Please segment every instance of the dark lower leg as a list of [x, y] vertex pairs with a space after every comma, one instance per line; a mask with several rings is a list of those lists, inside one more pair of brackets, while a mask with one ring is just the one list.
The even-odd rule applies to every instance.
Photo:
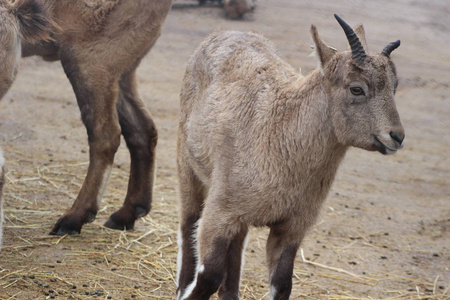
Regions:
[[271, 295], [273, 300], [283, 300], [288, 299], [291, 293], [292, 285], [292, 278], [294, 262], [296, 254], [298, 247], [294, 245], [291, 245], [284, 248], [279, 259], [277, 264], [274, 270], [271, 275], [270, 281], [271, 291]]
[[235, 300], [239, 299], [239, 289], [241, 273], [245, 248], [245, 240], [248, 232], [247, 228], [237, 235], [232, 241], [228, 249], [226, 261], [226, 276], [220, 287], [219, 292], [219, 296], [221, 300]]
[[181, 294], [185, 292], [187, 287], [195, 280], [197, 268], [199, 261], [198, 236], [198, 229], [200, 217], [202, 213], [205, 194], [203, 185], [183, 158], [183, 155], [178, 155], [177, 165], [179, 181], [180, 211], [181, 215], [180, 220], [180, 228], [178, 240], [178, 245], [179, 249], [177, 263], [177, 298], [180, 299]]
[[206, 258], [201, 258], [198, 266], [196, 278], [186, 289], [180, 291], [181, 300], [207, 300], [217, 291], [223, 280], [226, 272], [226, 257], [228, 246], [228, 242], [224, 239], [217, 239], [210, 245], [214, 245]]
[[271, 299], [274, 300], [286, 300], [290, 297], [292, 286], [292, 278], [294, 262], [298, 248], [303, 237], [303, 233], [298, 231], [293, 231], [297, 226], [294, 224], [285, 223], [272, 226], [268, 239], [266, 249], [269, 268]]

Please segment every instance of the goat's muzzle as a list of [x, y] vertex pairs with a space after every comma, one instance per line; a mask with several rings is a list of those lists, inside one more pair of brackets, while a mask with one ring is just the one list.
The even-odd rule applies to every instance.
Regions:
[[403, 143], [405, 135], [403, 128], [390, 131], [389, 134], [381, 134], [373, 137], [375, 141], [373, 146], [374, 150], [378, 151], [383, 154], [395, 154], [399, 150], [403, 148]]

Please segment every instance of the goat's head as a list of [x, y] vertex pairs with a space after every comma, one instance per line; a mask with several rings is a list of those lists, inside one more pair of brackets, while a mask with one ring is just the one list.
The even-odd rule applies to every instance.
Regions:
[[52, 25], [47, 15], [47, 10], [45, 6], [34, 0], [0, 0], [0, 93], [0, 100], [4, 96], [12, 84], [16, 75], [21, 54], [21, 45], [22, 41], [34, 43], [51, 40], [50, 34]]
[[394, 42], [385, 47], [381, 53], [368, 53], [364, 32], [362, 25], [357, 26], [354, 30], [335, 14], [335, 16], [347, 36], [350, 46], [349, 50], [342, 52], [338, 52], [324, 43], [319, 37], [316, 27], [312, 26], [311, 31], [324, 80], [323, 86], [329, 98], [333, 125], [337, 138], [340, 143], [386, 154], [392, 154], [402, 147], [402, 143], [405, 135], [395, 104], [394, 97], [398, 82], [395, 66], [390, 58], [390, 53], [399, 46], [400, 41]]

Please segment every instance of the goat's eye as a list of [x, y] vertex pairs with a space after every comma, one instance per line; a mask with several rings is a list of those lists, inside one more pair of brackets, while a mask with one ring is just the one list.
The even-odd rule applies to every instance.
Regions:
[[351, 87], [350, 90], [352, 94], [357, 96], [364, 95], [365, 95], [365, 93], [363, 89], [359, 87]]

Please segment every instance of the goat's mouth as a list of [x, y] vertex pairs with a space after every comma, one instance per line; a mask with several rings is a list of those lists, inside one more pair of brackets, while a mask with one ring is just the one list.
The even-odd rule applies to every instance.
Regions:
[[393, 148], [389, 146], [388, 146], [383, 142], [376, 136], [374, 136], [375, 142], [373, 145], [374, 149], [374, 150], [378, 151], [383, 154], [387, 155], [391, 155], [396, 153], [397, 151], [403, 147], [403, 145], [401, 144], [397, 147]]

